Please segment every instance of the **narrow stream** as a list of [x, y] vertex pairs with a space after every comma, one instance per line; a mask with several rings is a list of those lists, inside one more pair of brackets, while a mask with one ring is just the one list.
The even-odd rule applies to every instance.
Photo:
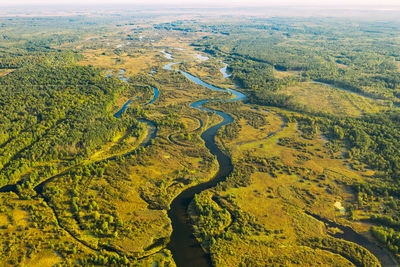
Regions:
[[123, 76], [126, 71], [123, 69], [121, 69], [119, 74], [118, 77], [118, 78], [124, 82], [127, 82], [127, 78]]
[[159, 91], [156, 87], [152, 87], [154, 95], [152, 100], [151, 100], [147, 103], [143, 105], [149, 105], [153, 103], [158, 97], [159, 95]]
[[225, 63], [224, 62], [224, 67], [220, 69], [220, 71], [223, 75], [223, 78], [221, 79], [224, 79], [229, 77], [233, 74], [229, 74], [228, 75], [227, 70], [228, 65]]
[[132, 100], [128, 100], [122, 107], [122, 108], [113, 115], [115, 118], [119, 118], [122, 114], [128, 107], [131, 102], [132, 104]]
[[[128, 107], [133, 101], [132, 100], [128, 100], [122, 107], [122, 108], [113, 115], [115, 118], [119, 118], [121, 115]], [[157, 89], [158, 88], [152, 87], [154, 95], [153, 98], [147, 103], [142, 105], [144, 106], [152, 104], [157, 99], [159, 95], [159, 90]], [[125, 71], [124, 69], [121, 69], [119, 74], [118, 77], [120, 80], [127, 83], [127, 78], [122, 75], [126, 72]], [[107, 71], [105, 77], [108, 78], [112, 76], [112, 73], [109, 73], [112, 71]], [[141, 120], [144, 121], [146, 120]]]
[[[151, 121], [142, 119], [138, 119], [139, 122], [146, 124], [147, 128], [147, 134], [138, 147], [146, 147], [150, 144], [152, 140], [156, 138], [157, 132], [157, 128], [155, 124]], [[127, 108], [128, 108], [129, 104], [133, 102], [132, 100], [128, 100], [113, 116], [118, 119]], [[157, 99], [159, 95], [159, 91], [156, 87], [152, 87], [154, 94], [153, 98], [147, 103], [146, 104], [142, 104], [142, 106], [150, 105], [151, 104]], [[120, 71], [119, 78], [121, 80], [124, 82], [127, 82], [127, 78], [124, 77], [125, 70], [121, 69]], [[127, 155], [135, 153], [136, 149], [135, 150], [124, 155]], [[113, 159], [115, 158], [113, 157], [107, 160]]]
[[343, 232], [338, 232], [332, 235], [333, 237], [341, 239], [355, 243], [365, 248], [373, 254], [378, 259], [382, 266], [400, 266], [393, 258], [388, 251], [378, 246], [373, 242], [369, 240], [364, 236], [356, 232], [349, 226], [344, 226], [328, 220], [319, 216], [306, 211], [305, 213], [320, 221], [324, 222], [328, 227], [337, 228]]

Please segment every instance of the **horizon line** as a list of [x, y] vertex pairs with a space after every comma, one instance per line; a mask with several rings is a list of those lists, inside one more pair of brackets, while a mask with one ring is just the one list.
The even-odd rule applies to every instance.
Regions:
[[48, 7], [65, 6], [72, 7], [76, 6], [83, 7], [94, 7], [105, 6], [109, 7], [128, 6], [136, 6], [141, 7], [146, 6], [151, 7], [155, 6], [160, 7], [177, 7], [184, 8], [188, 7], [191, 8], [218, 7], [223, 8], [244, 7], [254, 8], [261, 7], [333, 7], [338, 8], [347, 7], [361, 8], [366, 7], [370, 8], [373, 7], [377, 8], [390, 7], [400, 7], [400, 3], [393, 4], [385, 3], [378, 4], [376, 3], [360, 3], [356, 4], [352, 3], [331, 3], [333, 2], [325, 3], [261, 3], [237, 3], [239, 2], [227, 3], [162, 3], [158, 2], [150, 3], [146, 2], [132, 3], [121, 2], [117, 1], [113, 3], [105, 2], [90, 3], [76, 2], [55, 2], [55, 1], [47, 3], [42, 2], [30, 3], [17, 2], [11, 3], [2, 3], [0, 0], [0, 6], [5, 7], [25, 7], [36, 6], [41, 7], [45, 6]]

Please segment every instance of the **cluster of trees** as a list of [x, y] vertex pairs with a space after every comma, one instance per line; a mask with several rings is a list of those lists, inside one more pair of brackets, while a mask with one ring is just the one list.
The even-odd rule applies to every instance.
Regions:
[[[400, 229], [400, 222], [393, 217], [385, 215], [374, 215], [374, 214], [370, 216], [370, 221], [376, 224], [382, 225], [397, 229]], [[395, 208], [397, 207], [392, 207]]]
[[155, 119], [154, 122], [156, 125], [163, 126], [167, 126], [175, 130], [182, 130], [187, 128], [186, 124], [183, 124], [185, 123], [179, 121], [179, 114], [171, 112], [168, 112], [165, 117]]
[[354, 159], [364, 163], [371, 168], [378, 171], [383, 175], [389, 176], [397, 181], [400, 176], [400, 152], [399, 147], [400, 143], [400, 130], [398, 126], [398, 112], [393, 113], [372, 115], [358, 119], [350, 118], [341, 118], [321, 119], [319, 124], [326, 135], [332, 140], [336, 140], [341, 142], [347, 147], [348, 151], [346, 156], [350, 159]]
[[353, 190], [357, 193], [363, 193], [369, 196], [380, 197], [394, 197], [400, 195], [400, 187], [396, 184], [393, 183], [389, 184], [383, 184], [379, 185], [367, 183], [354, 183], [352, 186]]
[[114, 265], [123, 266], [130, 266], [130, 262], [128, 258], [125, 256], [121, 256], [118, 254], [109, 254], [102, 253], [94, 255], [93, 255], [87, 258], [85, 258], [81, 259], [82, 264], [85, 265], [97, 265], [104, 266], [111, 265], [116, 266]]
[[203, 248], [212, 254], [218, 249], [218, 245], [226, 241], [231, 242], [250, 238], [255, 235], [258, 236], [278, 235], [282, 233], [282, 230], [277, 230], [273, 231], [266, 229], [263, 225], [259, 224], [254, 216], [244, 211], [234, 203], [233, 199], [228, 195], [226, 198], [218, 193], [225, 193], [225, 192], [217, 190], [220, 192], [209, 191], [205, 191], [195, 197], [189, 207], [189, 212], [194, 224], [194, 233], [196, 237], [200, 241]]
[[[248, 168], [246, 169], [251, 170], [255, 169], [259, 172], [267, 173], [274, 178], [283, 173], [290, 175], [296, 175], [304, 179], [309, 180], [315, 179], [318, 175], [313, 171], [309, 169], [304, 167], [290, 166], [282, 164], [282, 160], [280, 157], [276, 156], [268, 158], [266, 157], [262, 157], [254, 156], [249, 153], [247, 153], [244, 158], [239, 161], [238, 164], [242, 165], [246, 164], [247, 165], [253, 166], [254, 169]], [[251, 182], [248, 178], [247, 183]], [[301, 156], [306, 157], [306, 154]], [[322, 177], [318, 177], [320, 179]]]
[[[236, 81], [240, 84], [241, 88], [254, 90], [256, 91], [261, 88], [265, 87], [269, 87], [272, 91], [276, 91], [278, 88], [273, 86], [274, 82], [273, 68], [270, 64], [248, 60], [239, 59], [229, 64], [229, 69], [232, 73], [232, 79]], [[278, 84], [275, 85], [278, 86]]]
[[202, 240], [206, 240], [210, 237], [220, 234], [226, 226], [227, 227], [231, 222], [232, 220], [230, 213], [225, 209], [221, 208], [218, 204], [214, 202], [211, 195], [209, 191], [206, 195], [206, 193], [196, 195], [191, 203], [192, 212], [194, 212], [193, 215], [195, 214], [196, 218], [195, 220], [196, 224], [194, 228], [197, 237]]
[[331, 251], [331, 252], [339, 254], [348, 259], [357, 266], [381, 266], [377, 258], [371, 253], [366, 249], [354, 243], [341, 240], [333, 238], [323, 238], [318, 237], [309, 239], [302, 241], [304, 245], [309, 246], [313, 248], [317, 248]]
[[241, 127], [238, 120], [235, 120], [235, 121], [225, 126], [220, 130], [217, 132], [218, 136], [222, 137], [228, 140], [232, 140], [238, 137]]
[[0, 56], [0, 69], [14, 69], [26, 66], [26, 64], [31, 64], [33, 60], [37, 62], [41, 59], [39, 57], [30, 55], [24, 55], [22, 56], [16, 55], [5, 54]]
[[374, 237], [398, 257], [399, 257], [400, 237], [400, 233], [392, 229], [385, 227], [379, 227], [373, 226], [370, 231]]
[[287, 116], [284, 121], [293, 122], [298, 122], [299, 130], [301, 130], [304, 138], [310, 139], [314, 138], [319, 131], [328, 137], [332, 146], [338, 148], [346, 148], [345, 157], [353, 161], [357, 161], [365, 164], [370, 168], [377, 171], [376, 177], [390, 177], [396, 182], [400, 176], [400, 152], [399, 148], [400, 132], [399, 124], [400, 112], [395, 110], [388, 112], [369, 115], [365, 115], [359, 118], [333, 116], [328, 114], [308, 114]]
[[373, 236], [383, 245], [387, 248], [399, 259], [400, 235], [399, 231], [400, 229], [400, 205], [398, 197], [400, 193], [400, 189], [397, 183], [364, 183], [360, 182], [352, 185], [353, 190], [357, 196], [357, 201], [353, 207], [358, 210], [363, 210], [363, 212], [371, 216], [366, 220], [374, 225], [370, 230]]

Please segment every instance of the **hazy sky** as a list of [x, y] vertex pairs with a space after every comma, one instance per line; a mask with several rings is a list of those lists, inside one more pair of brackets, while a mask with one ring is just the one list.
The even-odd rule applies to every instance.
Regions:
[[220, 6], [232, 4], [236, 6], [274, 5], [328, 5], [339, 6], [343, 5], [348, 6], [386, 6], [393, 5], [400, 6], [400, 0], [110, 0], [37, 0], [0, 0], [0, 5], [12, 5], [43, 4], [80, 4], [78, 5], [87, 4], [167, 4], [191, 6]]

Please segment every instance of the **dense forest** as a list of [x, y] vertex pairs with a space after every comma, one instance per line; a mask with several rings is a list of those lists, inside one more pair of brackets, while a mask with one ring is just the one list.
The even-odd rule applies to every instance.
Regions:
[[112, 139], [117, 132], [125, 130], [130, 127], [135, 127], [135, 120], [115, 120], [110, 113], [111, 105], [120, 91], [126, 86], [118, 81], [104, 78], [99, 70], [87, 67], [78, 66], [74, 63], [73, 55], [62, 54], [54, 58], [34, 58], [28, 63], [6, 76], [0, 78], [2, 111], [1, 118], [1, 180], [3, 185], [16, 180], [16, 178], [39, 166], [43, 162], [54, 161], [55, 165], [44, 169], [40, 168], [36, 169], [26, 182], [25, 186], [35, 185], [44, 174], [49, 175], [69, 166], [77, 164], [91, 154], [97, 148], [106, 142]]

